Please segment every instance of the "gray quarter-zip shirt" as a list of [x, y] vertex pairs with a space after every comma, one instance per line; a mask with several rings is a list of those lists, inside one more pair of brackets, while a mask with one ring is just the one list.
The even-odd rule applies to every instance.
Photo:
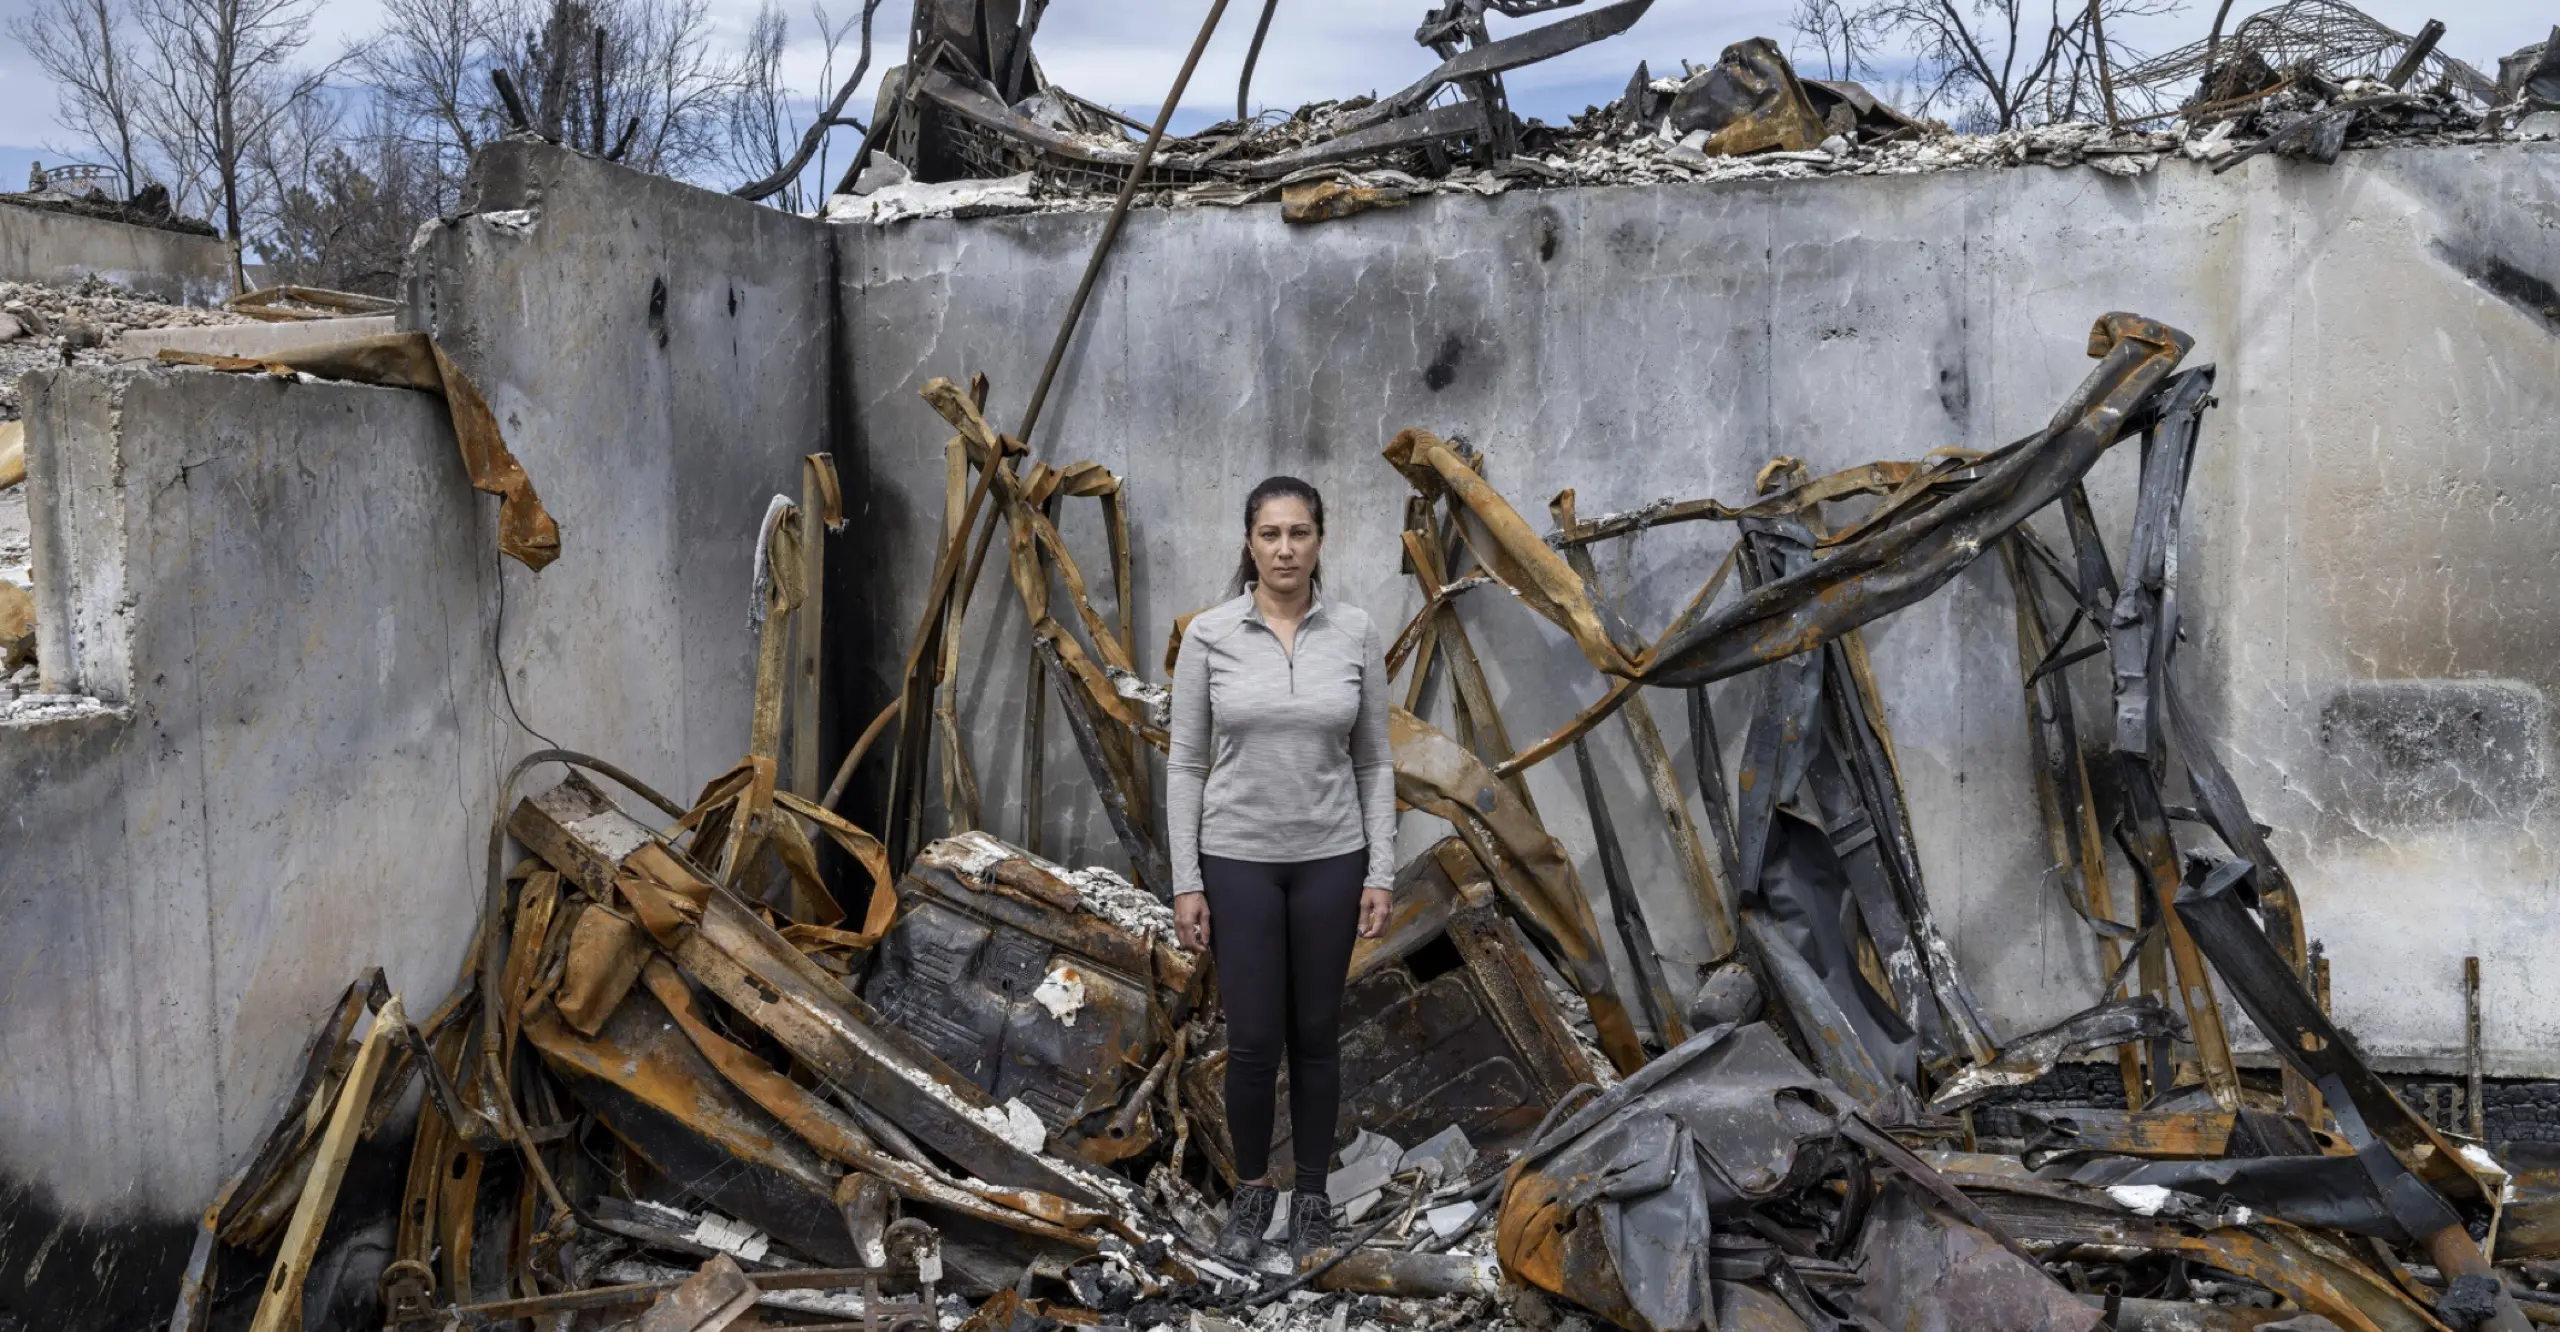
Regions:
[[1200, 855], [1263, 863], [1294, 863], [1368, 850], [1364, 887], [1386, 889], [1393, 883], [1396, 821], [1387, 675], [1379, 633], [1366, 612], [1315, 596], [1289, 651], [1261, 616], [1251, 590], [1198, 614], [1187, 628], [1177, 659], [1172, 697], [1167, 808], [1176, 895], [1202, 891]]

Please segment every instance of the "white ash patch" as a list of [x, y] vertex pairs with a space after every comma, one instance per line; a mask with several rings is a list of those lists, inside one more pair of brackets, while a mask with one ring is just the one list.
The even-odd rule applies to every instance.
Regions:
[[1048, 971], [1034, 991], [1032, 998], [1064, 1026], [1073, 1027], [1078, 1014], [1086, 1005], [1086, 988], [1081, 974], [1063, 955], [1054, 959]]
[[1175, 923], [1171, 908], [1114, 871], [1099, 866], [1061, 872], [1059, 876], [1077, 889], [1081, 907], [1123, 929], [1144, 935], [1171, 936]]
[[0, 702], [0, 728], [49, 724], [99, 717], [130, 717], [130, 711], [87, 696], [28, 692]]

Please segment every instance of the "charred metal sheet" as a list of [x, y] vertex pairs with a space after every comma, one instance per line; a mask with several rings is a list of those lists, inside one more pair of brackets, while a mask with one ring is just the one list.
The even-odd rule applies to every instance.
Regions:
[[1857, 1257], [1863, 1282], [1856, 1290], [1858, 1308], [1874, 1325], [1895, 1332], [1954, 1332], [1996, 1328], [2008, 1332], [2082, 1332], [2106, 1326], [2102, 1311], [2086, 1304], [2037, 1266], [2024, 1260], [1977, 1227], [1932, 1209], [1917, 1188], [1898, 1178], [1887, 1182], [1867, 1219]]
[[1497, 1251], [1512, 1278], [1565, 1297], [1623, 1326], [1664, 1332], [1714, 1325], [1709, 1255], [1718, 1220], [1809, 1185], [1826, 1173], [1840, 1125], [1829, 1107], [1840, 1101], [1838, 1091], [1799, 1063], [1770, 1028], [1757, 1024], [1704, 1032], [1593, 1099], [1525, 1148], [1509, 1174], [1497, 1228]]
[[[1907, 998], [1914, 1016], [1926, 991], [1908, 928], [1884, 883], [1872, 827], [1861, 808], [1855, 812], [1830, 744], [1824, 708], [1828, 655], [1818, 651], [1795, 655], [1770, 667], [1744, 744], [1738, 834], [1742, 899], [1767, 969], [1809, 1055], [1864, 1104], [1880, 1105], [1895, 1087], [1917, 1087], [1920, 1056], [1919, 1032], [1899, 1001]], [[1811, 536], [1798, 521], [1786, 519], [1744, 529], [1763, 556], [1744, 563], [1767, 577], [1783, 577], [1808, 561]], [[1852, 913], [1860, 915], [1885, 967], [1890, 990], [1881, 992], [1859, 968], [1852, 931]], [[1817, 790], [1804, 789], [1818, 765], [1824, 777]], [[1801, 981], [1807, 973], [1819, 984], [1820, 1000]]]
[[838, 1171], [775, 1119], [731, 1087], [682, 1034], [663, 1006], [645, 990], [635, 990], [611, 1015], [596, 1038], [584, 1037], [552, 1011], [531, 1016], [523, 1028], [526, 1038], [576, 1095], [656, 1171], [703, 1205], [746, 1220], [812, 1257], [849, 1264], [858, 1262], [832, 1200]]
[[1505, 38], [1482, 42], [1450, 57], [1422, 79], [1377, 101], [1372, 107], [1345, 119], [1345, 130], [1356, 130], [1423, 107], [1438, 90], [1496, 76], [1524, 66], [1545, 61], [1626, 31], [1649, 10], [1654, 0], [1623, 0]]
[[2145, 1157], [2218, 1158], [2224, 1155], [2247, 1156], [2256, 1153], [2234, 1150], [2235, 1113], [2216, 1109], [2186, 1110], [2122, 1110], [2076, 1107], [2057, 1110], [2038, 1107], [2017, 1107], [2018, 1114], [2031, 1125], [2024, 1157], [2030, 1164], [2054, 1153], [2099, 1152]]
[[1816, 147], [1830, 132], [1777, 44], [1768, 38], [1753, 38], [1727, 46], [1716, 64], [1691, 79], [1674, 98], [1668, 113], [1673, 129], [1683, 134], [1707, 130], [1706, 152], [1728, 156], [1771, 150], [1801, 151]]
[[887, 1022], [913, 1036], [998, 1103], [1019, 1098], [1070, 1148], [1099, 1161], [1126, 1156], [1132, 1125], [1116, 1121], [1126, 1091], [1148, 1075], [1184, 1014], [1195, 969], [1191, 955], [1079, 907], [1076, 888], [1059, 871], [981, 833], [928, 845], [905, 879], [900, 915], [880, 945], [862, 992]]
[[2381, 1239], [2399, 1246], [2413, 1240], [2377, 1190], [2370, 1173], [2357, 1158], [2326, 1155], [2228, 1160], [2138, 1160], [2116, 1157], [2046, 1167], [2038, 1174], [2111, 1189], [2162, 1187], [2192, 1196], [2200, 1206], [2220, 1206], [2225, 1198], [2299, 1226], [2342, 1231]]
[[2238, 892], [2246, 862], [2224, 861], [2219, 871], [2202, 876], [2178, 895], [2175, 908], [2251, 1020], [2285, 1060], [2321, 1089], [2352, 1143], [2361, 1129], [2387, 1145], [2408, 1168], [2457, 1200], [2490, 1204], [2498, 1197], [2496, 1187], [2485, 1187], [2462, 1153], [2401, 1101], [2373, 1072], [2348, 1034], [2337, 1028], [2249, 914]]
[[[2131, 1213], [2099, 1189], [2027, 1179], [2015, 1162], [1991, 1157], [1959, 1162], [1942, 1153], [1934, 1163], [1965, 1190], [2003, 1232], [2029, 1245], [2096, 1245], [2188, 1257], [2242, 1276], [2331, 1321], [2347, 1332], [2443, 1332], [2429, 1312], [2337, 1242], [2272, 1218], [2203, 1230], [2182, 1221]], [[1977, 1162], [1988, 1170], [1967, 1168]]]
[[2101, 363], [2073, 393], [2044, 432], [1982, 460], [1977, 480], [1962, 490], [1839, 545], [1811, 569], [1765, 584], [1656, 645], [1642, 673], [1648, 683], [1674, 688], [1719, 679], [1792, 655], [1932, 594], [2010, 529], [2063, 494], [2115, 442], [2124, 423], [2153, 394], [2194, 343], [2189, 334], [2124, 312], [2104, 316], [2093, 330], [2088, 349]]
[[[1036, 1189], [1085, 1203], [1098, 1199], [1093, 1186], [1062, 1171], [1059, 1164], [1011, 1142], [999, 1128], [1005, 1114], [974, 1082], [955, 1073], [925, 1045], [882, 1021], [873, 1009], [791, 945], [733, 895], [650, 838], [648, 831], [573, 773], [561, 785], [585, 784], [585, 790], [520, 801], [508, 825], [515, 835], [599, 899], [608, 899], [634, 881], [623, 861], [606, 859], [618, 847], [631, 862], [648, 862], [655, 873], [696, 875], [679, 895], [702, 901], [699, 925], [653, 934], [684, 971], [830, 1081], [990, 1182]], [[641, 901], [626, 892], [622, 899], [639, 911]], [[610, 863], [614, 877], [596, 879]]]
[[2046, 1028], [2012, 1038], [1994, 1062], [1964, 1068], [1940, 1086], [1929, 1102], [1932, 1112], [1948, 1113], [1979, 1101], [2003, 1088], [2022, 1085], [2048, 1074], [2061, 1059], [2077, 1054], [2165, 1037], [2183, 1037], [2184, 1027], [2175, 1014], [2153, 996], [2138, 996], [2130, 999], [2109, 1000]]
[[1641, 984], [1639, 994], [1656, 1037], [1667, 1047], [1681, 1043], [1688, 1035], [1680, 1007], [1663, 973], [1661, 959], [1635, 893], [1622, 848], [1585, 741], [1577, 740], [1572, 747], [1613, 917], [1623, 949]]
[[[1397, 886], [1395, 913], [1383, 938], [1364, 942], [1355, 954], [1344, 1001], [1340, 1075], [1345, 1093], [1335, 1132], [1346, 1143], [1362, 1127], [1403, 1143], [1419, 1142], [1455, 1124], [1481, 1152], [1511, 1151], [1524, 1144], [1548, 1108], [1594, 1075], [1588, 1061], [1556, 1012], [1519, 932], [1499, 909], [1470, 852], [1454, 838], [1407, 866]], [[1222, 1045], [1212, 1045], [1185, 1069], [1185, 1098], [1206, 1120], [1212, 1156], [1232, 1165], [1225, 1126]], [[1295, 1167], [1285, 1086], [1278, 1096], [1271, 1168], [1284, 1174]]]

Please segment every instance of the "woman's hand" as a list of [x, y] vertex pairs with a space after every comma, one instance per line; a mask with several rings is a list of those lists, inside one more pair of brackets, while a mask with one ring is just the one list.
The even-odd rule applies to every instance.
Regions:
[[1374, 939], [1382, 936], [1385, 931], [1392, 907], [1392, 894], [1388, 889], [1368, 888], [1363, 891], [1361, 899], [1359, 932], [1362, 937]]
[[1177, 941], [1183, 947], [1197, 951], [1209, 948], [1210, 915], [1204, 893], [1193, 892], [1177, 895], [1174, 905]]

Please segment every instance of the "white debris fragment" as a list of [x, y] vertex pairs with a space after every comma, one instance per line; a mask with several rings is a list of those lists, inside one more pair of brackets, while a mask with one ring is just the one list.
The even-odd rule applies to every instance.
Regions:
[[0, 702], [0, 727], [10, 726], [48, 724], [97, 717], [130, 716], [130, 709], [121, 709], [97, 699], [80, 695], [45, 693], [24, 693], [7, 702]]
[[1140, 705], [1151, 723], [1159, 727], [1170, 726], [1171, 692], [1169, 685], [1148, 682], [1131, 672], [1116, 666], [1105, 665], [1104, 670], [1117, 696]]
[[1436, 1236], [1445, 1239], [1458, 1233], [1473, 1221], [1479, 1209], [1474, 1201], [1461, 1201], [1429, 1209], [1422, 1218]]
[[883, 152], [875, 151], [855, 181], [851, 193], [857, 196], [869, 196], [883, 189], [908, 183], [912, 180], [912, 173], [903, 162]]
[[1007, 860], [1022, 857], [1023, 853], [1006, 845], [983, 831], [971, 830], [941, 840], [929, 849], [935, 858], [966, 877], [983, 879], [999, 864]]
[[488, 225], [516, 235], [529, 235], [540, 214], [534, 209], [515, 209], [485, 212], [474, 215]]
[[2155, 1185], [2110, 1185], [2105, 1191], [2118, 1204], [2134, 1214], [2147, 1217], [2158, 1216], [2171, 1202], [2173, 1195], [2171, 1189]]
[[1064, 1026], [1072, 1027], [1086, 1002], [1086, 991], [1083, 977], [1062, 954], [1053, 959], [1047, 973], [1033, 992], [1032, 998]]
[[688, 1237], [693, 1242], [728, 1254], [743, 1261], [758, 1261], [764, 1258], [772, 1245], [769, 1237], [751, 1225], [723, 1217], [715, 1212], [706, 1212]]
[[830, 198], [821, 216], [830, 222], [866, 222], [878, 227], [920, 216], [964, 218], [1030, 211], [1040, 206], [1031, 172], [1026, 172], [994, 180], [970, 179], [936, 183], [908, 181], [884, 185], [867, 195], [840, 195]]
[[1032, 1110], [1017, 1097], [1007, 1100], [1001, 1108], [1005, 1123], [997, 1132], [1008, 1142], [1023, 1151], [1036, 1154], [1043, 1150], [1047, 1136], [1046, 1126]]

